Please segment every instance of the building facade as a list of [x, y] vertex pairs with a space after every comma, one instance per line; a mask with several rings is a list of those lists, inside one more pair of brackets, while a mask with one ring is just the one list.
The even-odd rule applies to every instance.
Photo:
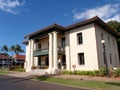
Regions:
[[12, 64], [13, 60], [12, 62], [12, 59], [8, 54], [4, 53], [0, 53], [0, 68], [9, 68]]
[[22, 66], [20, 67], [24, 68], [25, 59], [25, 55], [21, 55], [17, 54], [12, 56], [13, 62], [13, 66]]
[[25, 36], [25, 38], [28, 40], [22, 43], [26, 44], [26, 58], [25, 67], [27, 72], [31, 71], [32, 69], [32, 67], [36, 67], [36, 69], [40, 69], [44, 70], [48, 73], [56, 73], [57, 70], [62, 69], [70, 70], [74, 70], [73, 66], [77, 70], [99, 70], [100, 68], [105, 66], [104, 53], [103, 45], [101, 42], [103, 39], [105, 42], [105, 46], [106, 58], [109, 69], [111, 68], [118, 67], [120, 66], [119, 59], [117, 43], [117, 38], [119, 38], [120, 36], [120, 34], [116, 32], [112, 29], [98, 17], [97, 16], [81, 22], [65, 27], [61, 26], [57, 24], [54, 24], [38, 31]]

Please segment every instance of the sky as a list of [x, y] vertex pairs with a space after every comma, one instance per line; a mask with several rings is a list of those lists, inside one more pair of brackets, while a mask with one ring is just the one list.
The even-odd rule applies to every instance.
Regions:
[[115, 20], [119, 22], [120, 22], [120, 0], [0, 0], [0, 49], [3, 45], [7, 45], [9, 47], [13, 45], [19, 44], [25, 51], [25, 45], [21, 43], [24, 41], [25, 41], [24, 36], [31, 33], [36, 31], [53, 24], [56, 23], [63, 26], [67, 26], [87, 19], [93, 17], [97, 15], [99, 17], [105, 22], [107, 22], [111, 20]]

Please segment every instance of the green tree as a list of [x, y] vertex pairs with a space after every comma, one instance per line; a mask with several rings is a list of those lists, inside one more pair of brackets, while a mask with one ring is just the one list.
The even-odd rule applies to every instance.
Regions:
[[4, 45], [1, 49], [2, 52], [4, 53], [8, 53], [9, 51], [9, 49], [7, 45]]
[[120, 32], [120, 22], [116, 21], [110, 21], [106, 23], [108, 24], [108, 25], [118, 32]]
[[24, 51], [21, 47], [21, 46], [17, 44], [15, 47], [16, 47], [16, 48], [17, 53], [15, 54], [23, 53]]
[[17, 44], [18, 45], [15, 45], [11, 46], [10, 50], [16, 54], [18, 54], [24, 52], [24, 51], [21, 47], [21, 46]]
[[10, 49], [10, 51], [15, 53], [16, 55], [16, 49], [14, 45], [12, 45]]

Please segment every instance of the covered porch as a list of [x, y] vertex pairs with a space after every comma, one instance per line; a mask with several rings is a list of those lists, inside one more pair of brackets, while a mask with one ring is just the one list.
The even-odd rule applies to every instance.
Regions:
[[[45, 70], [49, 69], [49, 50], [48, 49], [44, 50], [46, 49], [42, 50], [35, 50], [33, 53], [34, 58], [37, 58], [33, 60], [37, 60], [36, 70], [37, 69], [41, 69]], [[58, 69], [66, 69], [66, 58], [65, 53], [62, 49], [58, 48], [58, 53], [57, 66]], [[54, 60], [52, 60], [52, 68], [55, 66], [57, 65], [53, 65], [55, 64], [54, 61]], [[33, 63], [35, 63], [34, 61]]]
[[66, 68], [65, 52], [64, 48], [65, 50], [65, 43], [64, 28], [58, 25], [54, 24], [55, 25], [52, 25], [39, 31], [26, 36], [29, 39], [27, 44], [26, 55], [27, 56], [26, 59], [26, 71], [31, 71], [32, 67], [38, 69], [48, 70], [48, 73], [52, 72], [58, 69], [62, 69]]

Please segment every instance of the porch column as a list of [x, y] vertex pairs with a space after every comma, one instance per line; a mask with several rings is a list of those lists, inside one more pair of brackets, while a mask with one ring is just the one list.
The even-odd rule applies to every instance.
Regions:
[[31, 54], [31, 40], [29, 40], [28, 50], [28, 54], [27, 57], [28, 57], [27, 59], [28, 63], [27, 61], [28, 65], [27, 65], [30, 70], [31, 64], [31, 58], [30, 60], [31, 56], [30, 58]]
[[26, 72], [30, 70], [29, 69], [30, 64], [29, 66], [30, 62], [30, 42], [29, 40], [28, 45], [26, 45], [26, 55], [24, 67], [26, 70]]
[[53, 42], [52, 37], [52, 33], [47, 34], [49, 35], [49, 69], [52, 69], [52, 60], [53, 62], [52, 58], [53, 60], [52, 54], [53, 50], [52, 52], [52, 40]]
[[54, 69], [57, 69], [58, 67], [58, 59], [57, 61], [58, 57], [57, 44], [57, 32], [54, 31], [53, 34], [53, 55], [54, 65]]
[[30, 69], [34, 64], [33, 56], [34, 46], [34, 40], [31, 40], [31, 44], [30, 53], [30, 60], [31, 64], [30, 65]]
[[[34, 66], [38, 66], [38, 57], [34, 57]], [[38, 43], [35, 43], [34, 46], [34, 50], [38, 50]]]

